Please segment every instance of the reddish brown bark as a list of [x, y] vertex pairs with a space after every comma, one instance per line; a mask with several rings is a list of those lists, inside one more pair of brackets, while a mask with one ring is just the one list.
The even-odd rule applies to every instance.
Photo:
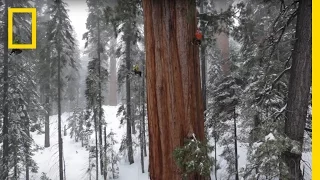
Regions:
[[[199, 55], [199, 46], [193, 45], [192, 43], [196, 30], [195, 5], [193, 0], [143, 0], [146, 46], [147, 99], [149, 130], [149, 148], [150, 154], [149, 158], [150, 170], [150, 180], [181, 180], [182, 178], [173, 158], [173, 151], [178, 147], [183, 145], [183, 141], [189, 133], [194, 133], [199, 140], [203, 140], [204, 136], [203, 107], [201, 95]], [[195, 174], [188, 178], [195, 180], [206, 179]]]

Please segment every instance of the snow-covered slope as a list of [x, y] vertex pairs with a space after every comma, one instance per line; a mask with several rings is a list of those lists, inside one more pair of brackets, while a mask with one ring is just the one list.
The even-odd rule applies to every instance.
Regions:
[[[85, 148], [81, 147], [81, 143], [71, 139], [68, 132], [68, 136], [63, 136], [64, 152], [66, 165], [66, 176], [67, 180], [90, 180], [87, 171], [89, 164], [89, 153]], [[38, 174], [31, 174], [31, 180], [39, 180], [42, 172], [46, 173], [51, 180], [59, 180], [58, 155], [58, 144], [57, 121], [57, 115], [55, 115], [50, 117], [50, 139], [51, 147], [40, 150], [34, 154], [34, 158], [39, 167]], [[144, 168], [146, 173], [142, 173], [140, 161], [140, 153], [138, 147], [135, 156], [135, 163], [131, 165], [126, 161], [126, 157], [122, 157], [119, 167], [120, 175], [119, 180], [148, 180], [148, 159], [145, 157], [145, 164]], [[112, 130], [116, 134], [115, 138], [118, 143], [114, 148], [119, 150], [121, 140], [125, 132], [125, 127], [120, 125], [120, 119], [115, 116], [119, 107], [109, 106], [104, 106], [105, 118], [107, 122], [107, 134]], [[238, 151], [239, 159], [239, 169], [245, 166], [247, 149], [246, 145], [239, 143]], [[311, 164], [311, 153], [304, 153], [303, 156], [305, 166], [305, 177], [310, 178], [311, 172], [309, 167]], [[226, 162], [220, 157], [218, 157], [218, 161], [222, 167], [218, 172], [219, 179], [224, 179], [226, 172]], [[40, 147], [43, 147], [44, 143], [44, 135], [32, 134], [33, 138]], [[67, 124], [66, 119], [73, 114], [71, 113], [64, 113], [62, 116], [62, 127]], [[95, 174], [93, 169], [92, 180], [95, 180]], [[218, 155], [221, 154], [222, 149], [218, 148]], [[103, 179], [102, 175], [99, 180]], [[214, 178], [214, 174], [212, 174], [212, 178]], [[134, 136], [135, 140], [138, 137]]]
[[[89, 152], [83, 147], [81, 147], [81, 142], [76, 142], [68, 135], [63, 137], [63, 147], [66, 170], [66, 180], [89, 180], [89, 176], [87, 172], [88, 166]], [[59, 180], [59, 170], [58, 147], [57, 119], [57, 115], [55, 115], [50, 117], [50, 140], [51, 146], [35, 153], [34, 157], [33, 157], [38, 164], [39, 169], [37, 174], [32, 174], [31, 177], [32, 180], [39, 180], [42, 172], [46, 173], [48, 177], [54, 180]], [[122, 158], [119, 168], [120, 168], [120, 176], [119, 180], [147, 180], [148, 178], [147, 173], [142, 174], [141, 169], [140, 161], [139, 152], [135, 152], [135, 164], [130, 165]], [[116, 115], [118, 107], [112, 106], [105, 106], [104, 109], [105, 114], [105, 118], [107, 122], [107, 133], [112, 130], [115, 134], [115, 139], [119, 142], [121, 142], [121, 139], [125, 131], [124, 127], [120, 127], [120, 122]], [[42, 148], [44, 144], [44, 134], [39, 135], [37, 134], [32, 134], [33, 137], [36, 143]], [[63, 113], [62, 116], [62, 127], [67, 124], [66, 119], [73, 114], [71, 113]], [[145, 171], [147, 172], [148, 163], [146, 158]], [[95, 173], [92, 173], [92, 179], [95, 179]], [[114, 149], [119, 149], [120, 143]], [[103, 180], [103, 177], [99, 177], [99, 179]]]

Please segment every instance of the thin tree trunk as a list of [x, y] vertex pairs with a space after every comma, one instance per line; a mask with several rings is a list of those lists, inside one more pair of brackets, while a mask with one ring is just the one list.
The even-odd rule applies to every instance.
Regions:
[[[144, 114], [142, 112], [141, 106], [144, 106], [140, 104], [142, 103], [143, 105], [144, 101], [144, 100], [140, 97], [142, 97], [143, 89], [142, 91], [143, 87], [141, 82], [141, 86], [139, 88], [139, 104], [138, 102], [139, 109], [140, 119], [141, 117], [140, 122], [140, 126], [139, 130], [140, 130], [139, 134], [140, 144], [140, 149], [141, 165], [142, 173], [146, 172], [144, 170], [144, 147], [143, 130], [143, 117], [142, 117]], [[142, 79], [144, 78], [142, 78], [141, 81], [143, 81]], [[142, 101], [140, 100], [142, 99]]]
[[[62, 134], [62, 130], [61, 110], [61, 93], [62, 89], [61, 84], [61, 51], [62, 51], [61, 47], [57, 47], [58, 59], [58, 68], [57, 66], [58, 76], [57, 86], [58, 88], [58, 101], [57, 99], [58, 107], [58, 137], [59, 155], [59, 174], [60, 180], [62, 180], [64, 179], [63, 162], [63, 145]], [[59, 19], [59, 25], [61, 29], [61, 27], [62, 21], [60, 17]], [[61, 43], [62, 42], [59, 42], [59, 46]]]
[[[146, 129], [145, 118], [145, 74], [142, 78], [142, 126], [143, 140], [143, 144], [144, 154], [145, 158], [147, 156], [147, 152], [146, 137], [146, 132], [145, 127]], [[145, 59], [143, 62], [143, 73], [145, 73]]]
[[[8, 136], [9, 136], [8, 132], [9, 126], [9, 117], [8, 96], [9, 82], [8, 71], [8, 41], [6, 40], [8, 37], [8, 31], [7, 33], [8, 24], [4, 22], [4, 28], [2, 29], [4, 34], [4, 39], [3, 43], [4, 48], [3, 61], [3, 102], [2, 100], [3, 108], [3, 127], [2, 131], [3, 143], [3, 153], [2, 164], [1, 179], [6, 180], [8, 180], [9, 176], [9, 170], [8, 166], [9, 156], [9, 140]], [[10, 8], [9, 2], [13, 2], [10, 0], [5, 0], [5, 8], [4, 20], [2, 21], [6, 22], [8, 18], [8, 12], [7, 10], [9, 6]]]
[[[30, 165], [26, 164], [26, 180], [29, 180], [30, 179], [29, 170], [30, 172], [29, 167], [29, 166]], [[27, 159], [26, 158], [26, 160], [27, 160]]]
[[215, 180], [218, 180], [217, 174], [218, 170], [217, 153], [217, 149], [218, 137], [218, 133], [216, 132], [217, 128], [217, 123], [215, 119], [214, 124], [214, 132], [213, 130], [214, 135], [213, 133], [214, 139], [214, 162], [215, 160], [214, 166], [215, 166], [214, 168]]
[[[98, 40], [98, 46], [97, 50], [98, 60], [99, 65], [98, 69], [99, 83], [98, 81], [99, 91], [99, 124], [99, 140], [100, 158], [100, 167], [101, 175], [103, 175], [103, 159], [102, 136], [102, 100], [102, 96], [101, 79], [102, 81], [101, 72], [101, 58], [100, 53], [102, 52], [103, 48], [100, 41], [100, 20], [98, 20], [97, 27], [98, 34], [97, 32]], [[98, 17], [97, 17], [98, 19], [100, 18]]]
[[64, 180], [66, 180], [66, 167], [64, 158], [63, 157], [64, 167]]
[[27, 154], [25, 158], [26, 163], [25, 168], [26, 166], [26, 180], [29, 180], [30, 177], [29, 170], [30, 172], [29, 167], [29, 161], [30, 163], [28, 152], [29, 154], [29, 148], [27, 145], [26, 150], [26, 152]]
[[302, 174], [300, 168], [301, 154], [303, 145], [304, 135], [304, 131], [306, 123], [307, 113], [309, 102], [309, 97], [311, 82], [311, 24], [312, 0], [299, 0], [299, 4], [297, 16], [296, 35], [295, 34], [296, 40], [292, 54], [292, 60], [291, 73], [289, 82], [288, 97], [286, 116], [285, 125], [285, 133], [290, 139], [295, 141], [299, 143], [299, 147], [300, 153], [294, 153], [289, 150], [284, 153], [284, 160], [289, 169], [289, 179], [291, 180], [302, 179]]
[[[64, 127], [64, 136], [67, 136], [67, 129], [65, 124]], [[76, 130], [74, 135], [76, 139], [77, 133], [76, 135]]]
[[[204, 121], [198, 121], [203, 118], [203, 106], [201, 90], [199, 51], [198, 47], [192, 44], [196, 30], [196, 8], [195, 1], [167, 0], [143, 0], [145, 36], [146, 40], [147, 76], [147, 102], [148, 110], [149, 148], [150, 180], [162, 180], [166, 179], [175, 180], [181, 180], [182, 176], [173, 158], [172, 152], [178, 147], [183, 146], [184, 139], [193, 134], [198, 140], [203, 141], [205, 137], [204, 132]], [[186, 179], [195, 180], [199, 180], [208, 179], [199, 174], [193, 173]]]
[[63, 142], [62, 137], [61, 118], [61, 51], [59, 47], [58, 50], [58, 103], [58, 134], [59, 152], [59, 170], [60, 180], [63, 180], [63, 168]]
[[18, 175], [17, 170], [18, 172], [18, 168], [17, 165], [18, 167], [17, 153], [17, 149], [15, 146], [13, 149], [14, 152], [13, 153], [14, 157], [13, 155], [14, 165], [14, 170], [13, 179], [16, 180], [18, 179]]
[[90, 151], [89, 153], [89, 170], [88, 168], [89, 172], [89, 180], [93, 179], [91, 177], [91, 169], [92, 167], [90, 157]]
[[130, 107], [132, 108], [130, 109], [134, 111], [130, 114], [133, 114], [131, 115], [131, 119], [129, 120], [131, 120], [131, 124], [132, 134], [136, 134], [135, 121], [135, 117], [134, 119], [135, 115], [136, 111], [135, 113], [136, 109], [135, 104], [132, 104]]
[[[45, 96], [46, 111], [47, 111], [45, 115], [45, 142], [44, 147], [50, 147], [50, 107], [49, 102], [50, 104], [49, 96], [48, 91], [49, 93], [49, 88], [47, 89], [46, 87], [46, 98]], [[46, 85], [46, 86], [50, 86], [48, 85], [50, 84]]]
[[104, 128], [104, 163], [105, 161], [104, 165], [105, 163], [104, 170], [104, 180], [108, 179], [107, 178], [107, 166], [108, 168], [107, 159], [107, 140], [106, 125]]
[[93, 114], [94, 119], [95, 133], [95, 142], [96, 148], [95, 146], [96, 162], [96, 180], [100, 179], [99, 178], [99, 162], [98, 158], [99, 160], [98, 144], [98, 127], [97, 116], [96, 118], [97, 114], [96, 111], [97, 111], [95, 107], [94, 108], [94, 116]]
[[129, 72], [131, 72], [130, 53], [131, 55], [131, 40], [130, 33], [131, 28], [130, 24], [127, 23], [126, 28], [126, 32], [125, 36], [127, 36], [126, 39], [126, 62], [128, 73], [126, 77], [126, 92], [127, 110], [127, 130], [126, 137], [128, 152], [128, 160], [130, 164], [133, 164], [134, 162], [133, 153], [131, 129], [132, 118], [131, 113], [131, 100], [130, 85], [130, 81]]
[[[116, 63], [117, 65], [116, 58], [112, 56], [110, 59], [110, 81], [109, 86], [110, 84], [109, 91], [109, 105], [112, 106], [116, 106], [118, 103], [117, 96], [118, 98], [117, 87], [118, 87], [117, 82], [117, 70]], [[114, 44], [115, 44], [115, 42], [111, 42]], [[112, 40], [115, 41], [117, 40]]]
[[[78, 142], [79, 137], [79, 133], [77, 129], [77, 127], [75, 130], [75, 134], [74, 132], [75, 136], [75, 142]], [[76, 120], [76, 127], [78, 126], [77, 123], [78, 120]]]
[[217, 139], [218, 138], [214, 137], [214, 145], [215, 143], [214, 148], [214, 154], [215, 158], [214, 156], [215, 166], [215, 171], [214, 169], [215, 176], [215, 180], [218, 180], [217, 173], [218, 169], [217, 160]]
[[235, 177], [236, 180], [239, 180], [238, 164], [238, 156], [237, 141], [237, 132], [236, 117], [236, 110], [234, 107], [233, 113], [234, 113], [233, 117], [234, 121], [234, 138], [235, 154], [235, 168], [236, 172]]
[[112, 172], [112, 176], [114, 180], [115, 177], [115, 172], [114, 165], [113, 161], [114, 157], [113, 151], [112, 150], [111, 157], [111, 161], [112, 163], [111, 164], [112, 168], [111, 166]]
[[[51, 111], [50, 98], [50, 84], [51, 72], [51, 68], [49, 68], [49, 72], [46, 78], [45, 91], [45, 108], [46, 112], [45, 117], [45, 143], [44, 147], [50, 147], [50, 115]], [[51, 67], [50, 53], [49, 48], [46, 48], [46, 64], [50, 66]]]
[[[29, 172], [30, 170], [29, 171], [30, 161], [30, 148], [28, 140], [26, 143], [25, 141], [24, 147], [25, 145], [25, 150], [26, 158], [25, 156], [26, 165], [25, 163], [26, 171], [26, 180], [29, 180], [30, 179], [29, 175], [30, 176]], [[27, 136], [27, 137], [31, 139], [30, 134], [30, 120], [28, 116], [27, 117], [26, 115], [25, 122], [25, 132]], [[30, 96], [28, 95], [28, 101], [26, 102], [30, 103], [30, 98], [29, 98]], [[25, 116], [26, 114], [27, 116], [27, 111], [24, 109]]]
[[84, 142], [83, 133], [81, 133], [81, 147], [85, 146], [84, 145]]

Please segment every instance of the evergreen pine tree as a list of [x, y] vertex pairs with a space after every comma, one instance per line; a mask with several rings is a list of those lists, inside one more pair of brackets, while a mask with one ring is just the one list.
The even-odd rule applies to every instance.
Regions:
[[[2, 179], [19, 179], [23, 173], [28, 180], [30, 169], [33, 173], [37, 171], [37, 166], [33, 159], [31, 158], [33, 154], [33, 147], [34, 143], [30, 135], [30, 130], [37, 129], [41, 119], [38, 115], [41, 111], [41, 108], [38, 100], [38, 96], [36, 80], [36, 71], [35, 66], [38, 62], [33, 51], [24, 50], [22, 55], [12, 54], [8, 57], [7, 40], [4, 40], [4, 50], [2, 55], [4, 60], [1, 64], [2, 65], [1, 72], [3, 80], [0, 91], [4, 98], [1, 107], [4, 110], [0, 113], [3, 118], [3, 131], [2, 135], [3, 141], [3, 147], [2, 156], [3, 168], [0, 175]], [[20, 14], [13, 17], [14, 35], [19, 37], [22, 42], [31, 43], [31, 29], [22, 27], [30, 27], [30, 15]], [[5, 2], [5, 10], [9, 7], [31, 7], [30, 1], [12, 1], [8, 2]], [[7, 34], [5, 30], [1, 35], [7, 38]], [[7, 16], [7, 11], [5, 11], [5, 15], [3, 18]], [[6, 26], [7, 26], [7, 23], [2, 23]], [[6, 22], [7, 18], [3, 21]]]
[[243, 177], [248, 179], [257, 177], [264, 178], [277, 178], [282, 174], [286, 174], [286, 168], [280, 155], [290, 144], [283, 135], [284, 131], [284, 122], [285, 118], [284, 114], [286, 107], [289, 75], [291, 56], [291, 51], [293, 43], [294, 26], [296, 11], [295, 2], [285, 1], [278, 2], [270, 1], [261, 2], [249, 1], [244, 4], [240, 4], [237, 6], [240, 10], [239, 20], [240, 24], [234, 28], [233, 35], [237, 41], [241, 43], [241, 50], [240, 56], [243, 61], [239, 63], [240, 67], [238, 73], [245, 81], [246, 86], [242, 96], [241, 118], [246, 120], [242, 122], [243, 135], [249, 137], [247, 142], [249, 143], [248, 152], [248, 163], [243, 172]]
[[94, 131], [96, 138], [96, 175], [98, 179], [98, 169], [99, 171], [98, 164], [98, 158], [99, 160], [98, 151], [98, 140], [99, 126], [98, 128], [99, 118], [98, 114], [100, 107], [99, 101], [100, 93], [101, 89], [99, 85], [101, 83], [106, 82], [107, 78], [108, 77], [104, 77], [104, 79], [100, 79], [98, 68], [99, 69], [100, 67], [102, 71], [101, 72], [105, 74], [107, 73], [107, 69], [102, 69], [100, 66], [99, 60], [96, 58], [92, 60], [91, 60], [88, 65], [88, 74], [86, 80], [86, 90], [85, 92], [87, 100], [87, 110], [92, 116], [91, 123], [94, 123]]
[[133, 106], [131, 90], [131, 82], [133, 78], [134, 74], [132, 73], [133, 69], [132, 65], [136, 65], [132, 60], [137, 52], [137, 43], [141, 38], [141, 33], [139, 27], [142, 15], [141, 10], [141, 5], [138, 0], [134, 0], [126, 1], [120, 0], [115, 8], [112, 12], [114, 12], [113, 14], [106, 10], [106, 17], [111, 16], [112, 18], [106, 19], [114, 25], [115, 31], [116, 36], [121, 35], [121, 39], [124, 43], [118, 48], [118, 56], [120, 59], [120, 66], [118, 72], [118, 84], [120, 85], [120, 89], [123, 89], [122, 85], [125, 83], [126, 101], [126, 131], [126, 145], [128, 153], [128, 160], [130, 164], [134, 164], [133, 151], [133, 145], [132, 134], [136, 133], [135, 127]]
[[76, 46], [75, 41], [73, 35], [73, 31], [68, 14], [66, 9], [67, 5], [63, 0], [57, 0], [59, 1], [48, 2], [48, 9], [47, 13], [51, 16], [51, 18], [48, 23], [48, 31], [51, 32], [47, 35], [51, 50], [53, 48], [55, 53], [52, 54], [51, 58], [53, 65], [56, 69], [55, 73], [53, 76], [55, 80], [54, 82], [57, 83], [57, 97], [56, 101], [58, 106], [57, 105], [58, 115], [58, 131], [59, 153], [59, 174], [60, 180], [64, 180], [63, 169], [63, 145], [61, 133], [62, 133], [61, 122], [61, 104], [62, 98], [63, 78], [62, 74], [63, 70], [66, 66], [70, 66], [76, 68], [76, 63], [74, 56], [74, 51]]
[[108, 178], [111, 179], [118, 179], [119, 177], [119, 164], [120, 158], [116, 152], [114, 148], [115, 148], [114, 146], [118, 143], [115, 139], [114, 137], [115, 133], [111, 129], [110, 133], [106, 136], [107, 143], [106, 154], [107, 155], [106, 157], [108, 168]]
[[105, 124], [103, 117], [103, 112], [102, 105], [104, 101], [103, 90], [107, 88], [104, 84], [108, 84], [105, 80], [108, 76], [107, 69], [109, 57], [111, 57], [107, 50], [110, 41], [112, 37], [111, 31], [110, 31], [107, 23], [103, 20], [104, 14], [103, 10], [107, 6], [107, 2], [99, 0], [97, 1], [88, 0], [87, 5], [89, 8], [89, 12], [86, 25], [88, 31], [82, 37], [87, 40], [85, 46], [89, 55], [89, 57], [96, 58], [98, 63], [96, 69], [98, 71], [97, 78], [98, 83], [97, 96], [98, 99], [96, 103], [97, 103], [98, 107], [97, 111], [98, 115], [98, 132], [99, 140], [100, 162], [100, 166], [101, 174], [103, 174], [105, 170], [103, 163], [104, 156], [103, 153], [103, 143], [102, 139], [103, 133], [102, 129]]

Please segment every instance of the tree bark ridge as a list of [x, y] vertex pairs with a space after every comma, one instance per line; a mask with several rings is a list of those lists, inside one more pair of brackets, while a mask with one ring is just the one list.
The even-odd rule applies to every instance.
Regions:
[[[178, 180], [182, 179], [181, 175], [173, 157], [173, 151], [178, 147], [183, 146], [185, 138], [194, 133], [198, 140], [204, 140], [203, 104], [201, 91], [200, 76], [199, 47], [192, 44], [196, 28], [196, 11], [194, 1], [168, 0], [159, 1], [157, 0], [143, 0], [146, 45], [147, 93], [147, 100], [149, 128], [149, 146], [150, 180], [162, 180], [167, 179], [174, 180]], [[206, 179], [197, 174], [193, 174], [188, 177], [191, 180]]]

